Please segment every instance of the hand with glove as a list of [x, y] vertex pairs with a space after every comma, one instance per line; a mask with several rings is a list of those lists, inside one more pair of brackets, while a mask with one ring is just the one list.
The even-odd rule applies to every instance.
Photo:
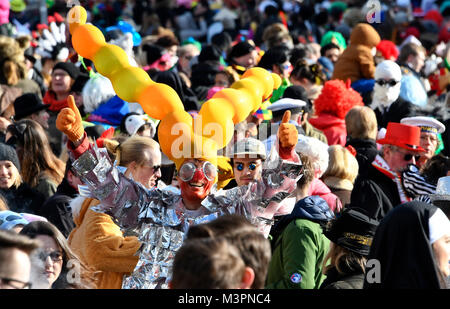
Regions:
[[82, 123], [82, 119], [79, 111], [75, 103], [74, 99], [71, 94], [67, 99], [68, 107], [62, 109], [59, 113], [56, 120], [56, 125], [57, 129], [64, 133], [75, 146], [76, 146], [82, 142], [84, 135], [84, 129]]
[[288, 110], [284, 113], [282, 121], [279, 127], [277, 135], [279, 142], [279, 152], [281, 158], [286, 159], [291, 155], [292, 151], [295, 151], [295, 147], [298, 141], [298, 132], [295, 125], [289, 123], [290, 118], [292, 113]]

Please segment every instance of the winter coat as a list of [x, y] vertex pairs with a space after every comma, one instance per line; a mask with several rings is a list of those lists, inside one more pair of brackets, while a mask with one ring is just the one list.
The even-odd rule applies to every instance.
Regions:
[[343, 273], [339, 273], [335, 267], [328, 270], [326, 274], [326, 278], [321, 285], [320, 289], [362, 289], [364, 282], [364, 273], [358, 266], [353, 270], [348, 267], [342, 266], [340, 268]]
[[72, 187], [70, 185], [64, 177], [62, 183], [58, 187], [55, 194], [49, 198], [41, 208], [40, 215], [45, 217], [61, 231], [66, 238], [68, 237], [71, 231], [75, 228], [75, 224], [73, 221], [72, 214], [70, 206], [70, 202], [78, 195], [78, 191]]
[[335, 64], [332, 79], [339, 79], [346, 82], [349, 77], [352, 83], [361, 79], [373, 79], [375, 74], [375, 65], [372, 53], [372, 48], [376, 47], [381, 40], [379, 35], [375, 29], [369, 24], [359, 24], [353, 28], [350, 38], [350, 44], [344, 51]]
[[339, 212], [341, 207], [340, 201], [338, 197], [334, 194], [332, 192], [328, 186], [322, 181], [319, 179], [315, 178], [312, 182], [309, 189], [308, 195], [312, 196], [315, 195], [319, 196], [324, 199], [327, 203], [330, 209], [334, 212]]
[[373, 162], [378, 153], [377, 146], [375, 140], [367, 139], [357, 139], [349, 138], [345, 146], [352, 146], [356, 150], [356, 154], [355, 158], [357, 159], [359, 166], [359, 173], [369, 165]]
[[138, 261], [139, 255], [136, 254], [141, 245], [136, 236], [124, 236], [118, 225], [116, 225], [109, 215], [91, 210], [91, 207], [99, 204], [99, 201], [89, 198], [78, 197], [72, 201], [71, 205], [74, 219], [76, 226], [70, 234], [68, 240], [69, 245], [71, 248], [85, 264], [99, 271], [96, 275], [96, 284], [99, 289], [121, 289], [124, 275], [133, 271]]
[[319, 288], [325, 277], [322, 273], [322, 263], [329, 249], [330, 241], [323, 235], [320, 223], [325, 223], [333, 218], [333, 214], [324, 200], [317, 196], [312, 196], [301, 200], [296, 204], [294, 209], [291, 214], [282, 219], [278, 224], [281, 232], [278, 237], [275, 233], [273, 254], [269, 266], [266, 284], [266, 288], [271, 289], [315, 289]]
[[317, 129], [321, 131], [325, 134], [329, 145], [340, 145], [345, 146], [347, 135], [345, 120], [332, 115], [323, 113], [317, 117], [309, 119], [309, 122]]
[[396, 183], [391, 179], [373, 166], [369, 165], [366, 172], [358, 176], [355, 182], [351, 197], [352, 204], [365, 210], [368, 216], [379, 221], [392, 209], [401, 203], [400, 197]]
[[57, 188], [59, 184], [56, 182], [50, 177], [46, 175], [41, 175], [36, 186], [33, 188], [35, 189], [44, 195], [46, 201], [48, 199], [56, 193], [57, 189]]
[[20, 213], [24, 213], [39, 214], [40, 209], [45, 201], [45, 196], [25, 183], [22, 183], [18, 188], [12, 187], [8, 189], [0, 189], [0, 193], [5, 199], [10, 210], [16, 212]]
[[302, 125], [303, 131], [304, 129], [304, 134], [307, 136], [315, 138], [325, 143], [326, 144], [328, 144], [327, 138], [323, 132], [317, 129], [308, 122], [310, 121], [305, 121]]
[[376, 116], [379, 129], [387, 127], [388, 122], [396, 122], [400, 123], [401, 119], [408, 117], [412, 117], [417, 115], [418, 111], [418, 107], [411, 103], [399, 97], [398, 99], [389, 106], [387, 110], [382, 111], [379, 107], [374, 110]]

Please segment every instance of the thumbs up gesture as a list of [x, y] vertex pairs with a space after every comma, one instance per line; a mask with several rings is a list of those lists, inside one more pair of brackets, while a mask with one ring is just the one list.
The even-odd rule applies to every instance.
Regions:
[[57, 129], [66, 134], [70, 141], [74, 143], [82, 139], [84, 135], [84, 129], [82, 123], [82, 119], [79, 111], [75, 103], [74, 99], [71, 94], [67, 99], [68, 107], [62, 109], [59, 113], [56, 120], [56, 125]]
[[278, 130], [278, 138], [280, 143], [280, 147], [286, 149], [292, 149], [296, 146], [298, 139], [298, 132], [295, 126], [295, 125], [289, 123], [290, 118], [292, 113], [288, 110], [284, 113], [283, 118]]

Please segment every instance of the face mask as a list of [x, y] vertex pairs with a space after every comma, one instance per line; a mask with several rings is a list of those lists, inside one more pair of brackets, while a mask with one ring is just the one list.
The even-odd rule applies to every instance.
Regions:
[[401, 83], [399, 83], [395, 86], [391, 87], [387, 85], [382, 86], [376, 83], [375, 83], [373, 95], [373, 99], [374, 103], [376, 103], [380, 104], [385, 107], [389, 107], [392, 103], [396, 101], [400, 94], [400, 89]]

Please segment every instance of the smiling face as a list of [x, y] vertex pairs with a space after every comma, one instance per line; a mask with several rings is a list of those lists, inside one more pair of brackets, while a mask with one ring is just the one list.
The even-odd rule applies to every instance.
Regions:
[[63, 94], [67, 94], [70, 92], [72, 79], [66, 71], [59, 69], [57, 69], [52, 72], [51, 79], [52, 90], [58, 95]]
[[10, 161], [0, 161], [0, 188], [4, 189], [8, 189], [11, 188], [16, 182], [18, 176], [19, 178], [19, 173], [17, 169], [14, 164]]
[[217, 173], [214, 166], [207, 161], [195, 159], [189, 159], [181, 167], [177, 177], [180, 186], [182, 199], [190, 203], [199, 203], [208, 195], [215, 181], [215, 177]]
[[63, 251], [52, 237], [45, 235], [39, 235], [35, 238], [41, 242], [41, 247], [33, 252], [31, 256], [31, 271], [30, 280], [33, 284], [33, 288], [49, 289], [58, 278], [61, 273], [63, 262]]

